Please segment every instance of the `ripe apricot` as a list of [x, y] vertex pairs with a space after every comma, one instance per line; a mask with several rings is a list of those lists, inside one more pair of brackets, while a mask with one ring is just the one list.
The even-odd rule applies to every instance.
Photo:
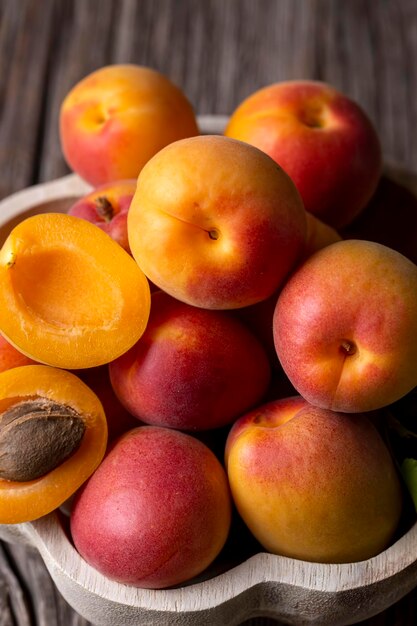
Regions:
[[204, 571], [220, 553], [228, 537], [231, 521], [231, 498], [225, 470], [213, 452], [203, 443], [189, 434], [166, 428], [151, 426], [140, 426], [123, 435], [115, 444], [98, 469], [77, 494], [71, 512], [70, 529], [75, 546], [85, 561], [109, 579], [142, 588], [158, 589], [180, 584], [191, 579]]
[[331, 85], [320, 81], [306, 80], [289, 80], [268, 85], [253, 93], [236, 108], [229, 119], [225, 133], [229, 137], [246, 142], [264, 151], [286, 171], [299, 191], [306, 209], [327, 224], [338, 229], [350, 224], [361, 212], [374, 194], [381, 175], [382, 157], [381, 142], [375, 127], [363, 108], [345, 94], [337, 90]]
[[140, 337], [146, 327], [150, 308], [150, 291], [147, 279], [129, 254], [99, 228], [80, 218], [57, 213], [35, 215], [24, 220], [13, 229], [0, 251], [0, 331], [17, 349], [38, 362], [66, 369], [74, 369], [92, 367], [109, 362], [129, 349]]
[[179, 140], [165, 147], [146, 163], [139, 176], [136, 191], [128, 211], [128, 238], [132, 254], [143, 271], [154, 284], [175, 298], [191, 305], [209, 309], [237, 309], [266, 299], [280, 287], [302, 254], [307, 234], [306, 215], [299, 193], [290, 178], [270, 157], [253, 146], [222, 136], [209, 135]]
[[182, 90], [161, 73], [149, 68], [132, 64], [116, 64], [100, 68], [84, 78], [73, 87], [63, 100], [60, 112], [60, 136], [63, 153], [69, 166], [83, 178], [94, 186], [125, 178], [136, 178], [143, 165], [163, 147], [176, 140], [200, 134], [194, 110]]
[[145, 423], [190, 431], [196, 431], [218, 428], [230, 423], [249, 407], [254, 406], [263, 398], [269, 384], [270, 370], [267, 356], [261, 344], [245, 325], [227, 311], [201, 309], [178, 301], [162, 291], [152, 294], [151, 313], [146, 331], [138, 342], [128, 352], [109, 364], [110, 379], [117, 396], [127, 410]]
[[102, 405], [96, 394], [75, 375], [67, 371], [43, 365], [24, 365], [0, 373], [0, 523], [11, 524], [34, 520], [56, 509], [75, 492], [99, 465], [105, 453], [107, 441], [107, 423]]

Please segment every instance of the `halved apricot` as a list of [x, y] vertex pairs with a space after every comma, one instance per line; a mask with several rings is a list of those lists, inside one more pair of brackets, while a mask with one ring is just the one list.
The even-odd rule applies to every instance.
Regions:
[[49, 213], [28, 217], [13, 229], [0, 251], [0, 331], [17, 349], [38, 362], [67, 369], [88, 368], [109, 362], [129, 349], [140, 338], [147, 324], [150, 308], [149, 282], [132, 257], [99, 228], [83, 219], [59, 213]]
[[103, 407], [96, 394], [75, 375], [67, 371], [43, 365], [24, 365], [0, 373], [0, 523], [11, 524], [34, 520], [56, 509], [75, 492], [99, 465], [105, 453], [107, 441], [107, 423]]

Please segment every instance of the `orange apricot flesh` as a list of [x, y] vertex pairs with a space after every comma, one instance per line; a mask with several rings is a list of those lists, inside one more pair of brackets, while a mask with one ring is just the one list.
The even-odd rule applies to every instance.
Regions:
[[58, 213], [49, 213], [28, 217], [13, 229], [0, 251], [0, 330], [4, 337], [22, 353], [41, 363], [66, 369], [86, 368], [108, 363], [125, 352], [140, 338], [147, 324], [150, 308], [150, 291], [148, 281], [131, 256], [96, 226], [80, 218]]

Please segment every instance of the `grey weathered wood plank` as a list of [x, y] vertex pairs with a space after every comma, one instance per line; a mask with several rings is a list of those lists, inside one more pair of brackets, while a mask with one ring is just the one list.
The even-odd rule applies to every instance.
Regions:
[[4, 544], [0, 546], [0, 625], [5, 626], [12, 624], [14, 620], [21, 626], [31, 626], [32, 619], [28, 597], [22, 585], [19, 575], [15, 573], [15, 566], [12, 559], [9, 555], [9, 546]]
[[42, 137], [44, 100], [46, 94], [47, 68], [50, 50], [50, 39], [53, 27], [52, 14], [53, 4], [46, 2], [41, 12], [31, 0], [22, 0], [16, 3], [8, 1], [2, 2], [0, 9], [0, 72], [1, 76], [0, 97], [1, 120], [0, 125], [0, 162], [1, 166], [0, 189], [1, 197], [32, 182], [37, 169], [38, 147]]
[[417, 120], [417, 104], [414, 96], [417, 79], [414, 62], [417, 15], [416, 4], [409, 0], [394, 2], [356, 0], [346, 3], [329, 0], [257, 0], [214, 0], [197, 4], [189, 0], [155, 2], [126, 0], [101, 2], [99, 12], [94, 1], [43, 0], [41, 13], [33, 0], [1, 0], [0, 30], [0, 97], [1, 106], [0, 132], [1, 196], [35, 180], [50, 180], [67, 172], [60, 148], [58, 132], [58, 115], [60, 103], [71, 86], [83, 76], [101, 65], [114, 62], [131, 62], [147, 64], [164, 72], [184, 90], [199, 113], [230, 113], [239, 102], [257, 88], [274, 81], [303, 77], [327, 80], [358, 101], [366, 109], [378, 128], [386, 157], [412, 167], [417, 161], [417, 138], [410, 130]]

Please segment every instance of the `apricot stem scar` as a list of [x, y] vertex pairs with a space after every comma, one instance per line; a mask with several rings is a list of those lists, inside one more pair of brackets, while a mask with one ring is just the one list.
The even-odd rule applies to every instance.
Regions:
[[351, 355], [355, 354], [357, 349], [355, 343], [350, 340], [344, 339], [346, 340], [342, 340], [340, 347], [341, 351], [347, 356], [351, 356]]
[[213, 240], [217, 240], [219, 237], [219, 231], [216, 229], [212, 229], [208, 231], [209, 237]]
[[300, 113], [300, 118], [303, 124], [308, 127], [314, 129], [319, 129], [323, 127], [322, 110], [316, 107], [311, 107], [306, 109]]
[[95, 204], [99, 215], [103, 217], [106, 222], [110, 222], [114, 215], [114, 209], [111, 203], [106, 196], [100, 196], [95, 199]]

